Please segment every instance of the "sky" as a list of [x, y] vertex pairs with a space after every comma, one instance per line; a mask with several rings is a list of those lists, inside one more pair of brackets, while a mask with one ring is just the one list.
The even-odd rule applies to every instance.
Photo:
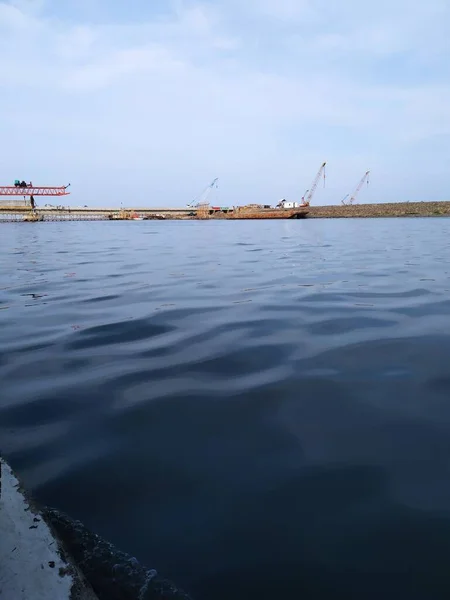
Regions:
[[327, 160], [326, 186], [319, 185], [312, 204], [337, 204], [354, 189], [366, 170], [371, 169], [370, 184], [360, 191], [360, 202], [450, 200], [450, 2], [443, 0], [175, 0], [0, 0], [0, 123], [1, 139], [0, 185], [12, 184], [15, 179], [31, 180], [36, 185], [64, 185], [70, 182], [72, 193], [65, 204], [101, 206], [185, 206], [217, 176], [220, 185], [211, 198], [212, 204], [236, 205], [255, 201], [274, 205], [280, 199], [300, 200], [322, 163]]

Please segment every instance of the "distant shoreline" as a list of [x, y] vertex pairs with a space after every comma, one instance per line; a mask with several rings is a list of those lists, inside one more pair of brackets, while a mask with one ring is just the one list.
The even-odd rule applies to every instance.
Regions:
[[[443, 217], [450, 216], [450, 201], [425, 202], [406, 202], [371, 204], [312, 206], [307, 208], [306, 218], [381, 218], [404, 217]], [[37, 207], [36, 213], [32, 214], [31, 207], [4, 205], [0, 204], [0, 221], [7, 222], [27, 220], [42, 220], [47, 221], [58, 220], [106, 220], [120, 218], [121, 209], [110, 208], [68, 207], [61, 208]], [[199, 215], [192, 215], [195, 209], [181, 208], [141, 208], [129, 208], [124, 212], [133, 213], [138, 213], [140, 219], [180, 220], [191, 220], [203, 218]], [[225, 216], [220, 213], [202, 217], [211, 220], [224, 220]]]

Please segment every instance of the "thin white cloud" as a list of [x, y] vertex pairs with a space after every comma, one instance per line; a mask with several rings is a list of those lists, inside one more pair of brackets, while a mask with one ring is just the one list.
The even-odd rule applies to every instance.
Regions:
[[[343, 196], [349, 179], [375, 164], [380, 172], [393, 173], [403, 170], [412, 190], [429, 189], [425, 166], [423, 176], [409, 165], [417, 165], [420, 141], [450, 134], [450, 81], [444, 79], [442, 48], [448, 47], [443, 18], [449, 11], [441, 0], [398, 2], [392, 7], [386, 0], [365, 7], [353, 0], [339, 3], [340, 11], [319, 0], [305, 2], [273, 1], [217, 4], [178, 2], [173, 11], [142, 22], [113, 23], [105, 16], [104, 23], [73, 22], [47, 4], [0, 1], [0, 108], [5, 132], [15, 132], [5, 164], [11, 171], [26, 170], [35, 181], [42, 171], [55, 178], [71, 171], [79, 178], [73, 189], [90, 190], [93, 172], [104, 181], [114, 172], [116, 190], [143, 173], [151, 190], [164, 190], [171, 205], [186, 186], [196, 188], [216, 173], [222, 174], [235, 201], [246, 201], [249, 189], [266, 201], [296, 192], [307, 183], [323, 158], [342, 166], [333, 170], [334, 186], [324, 200], [333, 201]], [[431, 67], [427, 74], [403, 80], [402, 64], [419, 59]], [[384, 200], [399, 192], [390, 176], [379, 184]], [[438, 195], [447, 173], [444, 163], [432, 194]], [[422, 162], [434, 165], [435, 156], [428, 143]], [[104, 203], [112, 200], [96, 196], [94, 200]], [[375, 177], [373, 198], [378, 198]], [[26, 132], [27, 144], [20, 143]]]
[[278, 19], [282, 21], [291, 21], [293, 20], [302, 22], [320, 19], [320, 11], [311, 0], [254, 0], [249, 2], [250, 7], [256, 12], [268, 17]]
[[90, 62], [86, 65], [75, 67], [65, 76], [61, 77], [60, 83], [69, 90], [78, 91], [93, 91], [107, 87], [116, 82], [122, 85], [134, 85], [134, 81], [129, 79], [134, 76], [144, 77], [153, 73], [161, 73], [168, 74], [183, 68], [183, 61], [173, 59], [166, 50], [158, 46], [149, 45], [145, 47], [130, 48], [111, 53], [106, 59]]

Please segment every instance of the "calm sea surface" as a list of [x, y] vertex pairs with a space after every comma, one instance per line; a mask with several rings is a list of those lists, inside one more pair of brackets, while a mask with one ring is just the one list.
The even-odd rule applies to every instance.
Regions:
[[450, 220], [437, 219], [230, 222], [155, 222], [0, 224], [0, 448], [41, 502], [61, 509], [183, 587], [197, 600], [312, 599], [449, 598], [450, 590]]

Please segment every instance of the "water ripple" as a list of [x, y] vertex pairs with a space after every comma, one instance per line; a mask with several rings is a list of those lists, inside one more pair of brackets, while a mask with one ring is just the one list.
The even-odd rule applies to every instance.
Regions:
[[41, 501], [62, 509], [191, 590], [198, 599], [326, 598], [345, 597], [377, 598], [395, 588], [396, 596], [412, 598], [447, 597], [450, 592], [448, 571], [450, 491], [450, 383], [448, 360], [450, 350], [449, 251], [448, 220], [398, 220], [274, 222], [48, 223], [31, 228], [14, 223], [3, 227], [0, 260], [0, 446]]

